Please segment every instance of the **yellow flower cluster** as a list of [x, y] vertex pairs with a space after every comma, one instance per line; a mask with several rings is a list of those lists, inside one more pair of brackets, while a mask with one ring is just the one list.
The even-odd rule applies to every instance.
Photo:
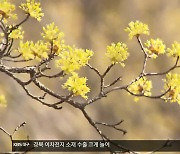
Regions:
[[175, 41], [172, 45], [172, 46], [171, 50], [169, 47], [167, 50], [167, 52], [168, 56], [178, 57], [179, 56], [180, 58], [180, 43], [179, 43]]
[[59, 29], [56, 25], [55, 27], [54, 21], [53, 23], [46, 25], [46, 27], [43, 27], [43, 33], [41, 34], [44, 39], [50, 42], [53, 40], [57, 40], [56, 39], [64, 37], [64, 33], [62, 31], [61, 33]]
[[112, 64], [119, 63], [124, 67], [125, 65], [123, 62], [128, 58], [129, 54], [127, 51], [128, 49], [126, 45], [127, 44], [125, 44], [121, 42], [116, 43], [118, 44], [112, 43], [111, 45], [107, 46], [107, 51], [105, 55], [111, 60]]
[[53, 45], [53, 52], [57, 54], [61, 53], [59, 52], [63, 50], [64, 46], [64, 33], [60, 31], [58, 27], [54, 25], [56, 24], [53, 23], [49, 24], [45, 27], [43, 27], [43, 33], [41, 33], [41, 34], [44, 40]]
[[48, 45], [42, 41], [41, 40], [35, 43], [31, 42], [33, 41], [28, 41], [24, 43], [21, 40], [20, 42], [20, 46], [18, 50], [22, 55], [25, 59], [26, 60], [33, 59], [37, 58], [36, 59], [40, 61], [41, 60], [44, 58], [48, 58]]
[[180, 75], [176, 74], [173, 74], [169, 73], [166, 75], [166, 79], [164, 79], [165, 85], [164, 84], [164, 89], [167, 90], [170, 88], [169, 92], [164, 96], [164, 99], [169, 100], [171, 101], [169, 102], [178, 102], [180, 105]]
[[160, 54], [164, 54], [165, 52], [165, 46], [162, 40], [161, 40], [157, 38], [158, 39], [153, 39], [147, 40], [147, 43], [146, 41], [145, 45], [147, 48], [145, 50], [150, 56], [151, 57], [155, 59]]
[[0, 95], [0, 107], [6, 107], [7, 106], [7, 102], [5, 96], [4, 95]]
[[131, 22], [129, 23], [129, 27], [125, 28], [125, 31], [129, 33], [129, 39], [131, 39], [135, 36], [139, 36], [141, 34], [149, 35], [149, 30], [148, 25], [145, 24], [139, 21], [134, 21], [136, 22]]
[[75, 73], [72, 73], [72, 77], [71, 75], [65, 83], [64, 82], [63, 88], [67, 88], [69, 91], [74, 92], [72, 93], [76, 96], [80, 96], [79, 95], [86, 99], [89, 98], [86, 95], [90, 90], [87, 86], [86, 84], [87, 78], [84, 77], [80, 78], [77, 73], [73, 72]]
[[150, 81], [145, 77], [141, 77], [140, 79], [135, 82], [132, 83], [128, 88], [128, 90], [134, 94], [142, 94], [146, 96], [151, 96], [152, 82]]
[[60, 59], [56, 61], [57, 68], [58, 67], [60, 67], [65, 73], [69, 73], [68, 74], [80, 69], [81, 67], [86, 65], [93, 54], [94, 53], [90, 50], [78, 49], [74, 47], [68, 46], [66, 46], [65, 51], [63, 51], [60, 53], [59, 54]]
[[3, 17], [5, 18], [3, 19], [11, 18], [16, 19], [17, 17], [17, 15], [12, 12], [16, 9], [16, 8], [14, 4], [12, 4], [7, 0], [1, 0], [0, 3], [0, 18]]
[[19, 7], [27, 13], [31, 15], [30, 16], [38, 20], [39, 21], [41, 21], [42, 16], [44, 16], [43, 12], [42, 14], [42, 8], [41, 10], [40, 3], [39, 2], [35, 2], [35, 0], [26, 0], [26, 3], [22, 3]]
[[18, 28], [12, 31], [9, 35], [10, 38], [15, 39], [23, 39], [24, 31], [23, 32], [21, 27], [18, 27]]
[[[24, 43], [21, 40], [20, 45], [20, 46], [18, 50], [26, 60], [33, 59], [41, 60], [45, 58], [48, 58], [48, 51], [49, 53], [51, 52], [56, 53], [57, 56], [64, 48], [64, 43], [63, 36], [64, 38], [64, 33], [60, 32], [58, 28], [52, 23], [52, 24], [47, 25], [47, 27], [43, 27], [43, 29], [44, 33], [42, 33], [42, 37], [46, 40], [43, 41], [41, 40], [36, 43], [31, 42], [33, 41], [28, 41]], [[17, 29], [12, 31], [9, 36], [11, 38], [17, 39], [18, 38], [22, 39], [23, 37], [23, 33], [25, 32], [22, 32], [20, 27]]]

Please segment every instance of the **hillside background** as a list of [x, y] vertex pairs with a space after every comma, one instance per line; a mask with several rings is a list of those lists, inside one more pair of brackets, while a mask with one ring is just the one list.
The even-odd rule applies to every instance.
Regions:
[[[124, 30], [130, 21], [139, 20], [149, 25], [151, 36], [142, 36], [142, 40], [145, 41], [150, 38], [161, 38], [168, 48], [175, 40], [180, 42], [180, 1], [176, 0], [171, 1], [159, 0], [143, 1], [145, 0], [115, 0], [117, 1], [104, 0], [41, 0], [42, 7], [45, 15], [40, 23], [32, 19], [25, 23], [23, 27], [25, 31], [25, 41], [30, 39], [35, 41], [41, 38], [40, 34], [43, 26], [49, 23], [54, 22], [65, 34], [66, 43], [72, 45], [82, 48], [90, 49], [94, 51], [94, 56], [90, 62], [94, 66], [103, 72], [110, 63], [104, 59], [104, 54], [107, 46], [113, 42], [121, 41], [126, 43], [129, 48], [130, 56], [126, 62], [126, 66], [124, 69], [119, 65], [113, 69], [107, 78], [107, 81], [112, 81], [114, 77], [119, 75], [123, 76], [123, 80], [121, 84], [129, 82], [140, 73], [143, 61], [143, 55], [136, 40], [137, 39], [129, 40], [128, 35]], [[7, 108], [0, 108], [0, 126], [11, 132], [16, 126], [25, 121], [27, 122], [27, 125], [16, 133], [15, 139], [25, 139], [28, 134], [31, 139], [100, 139], [96, 131], [89, 124], [80, 112], [68, 105], [63, 105], [63, 109], [59, 111], [44, 106], [28, 97], [20, 86], [16, 82], [9, 78], [4, 74], [0, 72], [0, 92], [5, 94], [7, 98], [8, 104]], [[98, 121], [113, 123], [123, 119], [124, 123], [120, 126], [128, 132], [124, 137], [120, 132], [105, 128], [101, 128], [110, 138], [115, 139], [176, 139], [180, 138], [180, 127], [179, 123], [180, 115], [180, 106], [176, 103], [165, 103], [161, 100], [155, 100], [143, 98], [137, 103], [133, 102], [133, 97], [122, 91], [117, 91], [88, 107], [88, 112], [92, 117]], [[166, 56], [160, 56], [158, 59], [149, 61], [147, 71], [160, 72], [167, 69], [173, 65], [175, 60]], [[93, 91], [90, 95], [96, 94], [98, 89], [98, 78], [90, 69], [83, 69], [82, 74], [88, 77], [88, 83]], [[0, 152], [9, 151], [11, 146], [8, 137], [0, 131]], [[152, 77], [154, 95], [160, 94], [163, 87], [162, 77]], [[57, 80], [55, 82], [46, 80], [46, 84], [58, 91], [62, 84]], [[18, 13], [22, 19], [24, 15], [20, 9]], [[15, 3], [19, 4], [24, 0], [13, 0]], [[49, 99], [50, 102], [54, 101]]]

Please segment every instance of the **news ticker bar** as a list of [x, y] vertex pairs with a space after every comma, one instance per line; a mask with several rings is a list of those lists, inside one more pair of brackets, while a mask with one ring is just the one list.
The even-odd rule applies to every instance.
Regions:
[[113, 140], [109, 141], [97, 140], [13, 140], [12, 143], [12, 151], [15, 152], [22, 152], [26, 151], [37, 152], [95, 152], [122, 151], [126, 151], [126, 150], [142, 152], [154, 151], [156, 150], [160, 152], [180, 152], [180, 140]]

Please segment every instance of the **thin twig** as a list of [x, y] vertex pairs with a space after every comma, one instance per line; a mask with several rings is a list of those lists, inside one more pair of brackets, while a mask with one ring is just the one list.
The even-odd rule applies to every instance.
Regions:
[[2, 131], [10, 138], [11, 142], [12, 142], [14, 134], [22, 127], [24, 127], [26, 124], [26, 122], [24, 122], [22, 123], [15, 128], [12, 134], [11, 134], [6, 130], [4, 128], [0, 127], [1, 132]]
[[10, 27], [8, 32], [9, 34], [14, 30], [18, 28], [18, 27], [24, 23], [29, 19], [30, 15], [28, 12], [27, 15], [22, 21], [11, 28]]
[[119, 128], [116, 127], [119, 126], [123, 121], [122, 119], [120, 122], [113, 124], [109, 124], [101, 122], [95, 122], [95, 124], [101, 125], [113, 128], [116, 130], [121, 131], [123, 134], [124, 136], [127, 132], [127, 131], [123, 129]]
[[118, 145], [113, 142], [103, 133], [102, 133], [96, 125], [96, 124], [87, 113], [84, 109], [81, 109], [82, 112], [85, 118], [87, 119], [91, 126], [95, 127], [94, 128], [98, 133], [103, 140], [107, 140], [108, 141], [117, 147], [118, 147], [120, 151], [125, 152], [136, 154], [135, 152], [130, 150], [131, 149], [128, 149], [125, 147]]
[[149, 153], [147, 154], [152, 154], [161, 150], [167, 147], [173, 146], [172, 145], [172, 141], [168, 140], [166, 141], [165, 142], [162, 146], [161, 146]]
[[0, 130], [3, 131], [6, 135], [10, 136], [12, 135], [8, 132], [2, 127], [0, 127]]
[[178, 56], [174, 65], [166, 71], [158, 73], [144, 73], [144, 76], [151, 76], [164, 75], [168, 73], [176, 68], [180, 67], [178, 66], [177, 65], [179, 60], [179, 56]]
[[41, 72], [40, 71], [40, 75], [36, 76], [39, 78], [40, 77], [52, 78], [55, 78], [60, 77], [65, 75], [64, 71], [60, 71], [60, 72], [53, 75], [47, 75]]
[[110, 87], [114, 85], [119, 81], [121, 81], [122, 77], [121, 76], [119, 77], [113, 81], [113, 82], [108, 85], [104, 86], [104, 88], [106, 88]]
[[86, 64], [86, 66], [87, 66], [94, 71], [97, 75], [101, 77], [101, 75], [99, 71], [95, 68], [90, 65], [91, 64]]
[[141, 94], [135, 94], [128, 89], [129, 88], [124, 88], [124, 90], [125, 90], [129, 93], [134, 96], [143, 97], [145, 97], [155, 99], [160, 99], [169, 92], [171, 88], [167, 89], [164, 93], [161, 94], [156, 96], [152, 96], [144, 95], [143, 93]]
[[23, 128], [26, 124], [26, 122], [24, 122], [22, 123], [15, 128], [13, 134], [12, 132], [12, 137], [22, 126]]
[[103, 79], [111, 69], [115, 64], [110, 64], [112, 65], [108, 66], [104, 73], [102, 75]]

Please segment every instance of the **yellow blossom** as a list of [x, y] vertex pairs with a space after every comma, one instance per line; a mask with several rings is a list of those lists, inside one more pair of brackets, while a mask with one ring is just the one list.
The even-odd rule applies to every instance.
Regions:
[[38, 20], [39, 21], [41, 21], [42, 16], [44, 16], [43, 12], [42, 14], [42, 8], [41, 10], [40, 3], [39, 2], [35, 2], [35, 0], [26, 0], [26, 3], [22, 3], [19, 7], [27, 13], [31, 15], [30, 16]]
[[18, 28], [14, 30], [10, 33], [9, 37], [13, 39], [23, 39], [24, 31], [23, 32], [21, 27], [18, 27]]
[[168, 56], [178, 57], [179, 56], [180, 58], [180, 43], [179, 43], [175, 41], [172, 45], [172, 46], [171, 50], [169, 47], [167, 50], [167, 52]]
[[60, 59], [56, 61], [57, 68], [58, 67], [60, 67], [63, 71], [67, 73], [71, 73], [75, 71], [80, 69], [81, 67], [86, 65], [93, 54], [94, 53], [90, 50], [78, 49], [74, 47], [67, 46], [65, 50], [66, 51], [61, 52], [59, 55]]
[[[53, 39], [52, 48], [52, 52], [56, 54], [57, 55], [59, 55], [60, 52], [64, 50], [65, 47], [64, 40], [58, 39], [54, 40]], [[49, 45], [51, 46], [50, 42]]]
[[161, 40], [157, 38], [158, 39], [151, 39], [146, 41], [145, 45], [147, 48], [145, 50], [150, 56], [151, 57], [155, 59], [160, 54], [164, 54], [165, 52], [165, 46], [162, 40]]
[[56, 26], [55, 26], [54, 22], [50, 24], [45, 27], [43, 27], [43, 33], [41, 34], [45, 40], [52, 42], [50, 41], [55, 40], [60, 39], [64, 37], [64, 33], [62, 32], [60, 32], [59, 28]]
[[9, 18], [11, 18], [16, 19], [17, 17], [17, 15], [12, 12], [16, 9], [15, 5], [10, 3], [9, 0], [1, 0], [0, 3], [0, 18], [3, 17], [4, 17], [5, 20]]
[[33, 43], [32, 41], [28, 41], [24, 43], [21, 41], [20, 42], [20, 43], [18, 51], [21, 53], [25, 60], [34, 59], [34, 55], [30, 47]]
[[135, 36], [139, 36], [141, 34], [149, 35], [149, 30], [148, 25], [145, 24], [139, 21], [134, 21], [136, 22], [131, 22], [129, 23], [129, 27], [125, 28], [125, 31], [128, 32], [129, 32], [129, 39], [131, 39]]
[[107, 46], [107, 51], [105, 55], [111, 60], [112, 64], [119, 63], [124, 67], [125, 65], [123, 62], [126, 60], [129, 55], [128, 51], [127, 53], [128, 48], [127, 48], [126, 44], [125, 44], [121, 42], [116, 43], [118, 44], [112, 43], [111, 45]]
[[61, 51], [62, 51], [65, 45], [64, 44], [64, 33], [60, 31], [58, 27], [54, 25], [56, 24], [52, 23], [50, 24], [45, 27], [43, 27], [43, 33], [41, 33], [42, 36], [44, 40], [48, 42], [49, 46], [52, 46], [52, 52], [56, 54], [57, 56], [60, 52]]
[[33, 41], [28, 41], [24, 43], [21, 40], [20, 42], [20, 46], [18, 50], [21, 53], [25, 60], [33, 59], [35, 58], [40, 61], [41, 60], [44, 58], [48, 58], [48, 48], [47, 44], [40, 40], [41, 41], [39, 41], [35, 43], [31, 42]]
[[90, 91], [89, 86], [88, 88], [86, 84], [87, 78], [84, 77], [80, 78], [77, 73], [72, 73], [72, 77], [71, 75], [65, 83], [64, 82], [63, 88], [67, 88], [70, 91], [76, 96], [80, 96], [79, 95], [86, 99], [89, 98], [85, 95]]
[[0, 32], [0, 42], [2, 43], [4, 39], [4, 33], [2, 32]]
[[139, 101], [139, 97], [134, 97], [134, 101], [137, 102]]
[[165, 82], [164, 88], [167, 92], [168, 89], [170, 89], [163, 98], [166, 100], [170, 100], [170, 102], [178, 102], [180, 105], [180, 75], [178, 74], [173, 74], [170, 73], [166, 74], [166, 79], [162, 80]]
[[43, 59], [49, 58], [48, 57], [48, 49], [49, 51], [47, 44], [40, 40], [40, 41], [37, 42], [33, 45], [32, 45], [31, 49], [36, 59], [40, 61]]
[[146, 96], [151, 96], [152, 82], [150, 81], [145, 77], [141, 77], [140, 79], [132, 83], [128, 88], [128, 90], [134, 94], [140, 95], [142, 94]]
[[7, 103], [6, 99], [4, 95], [0, 95], [0, 107], [7, 107]]

